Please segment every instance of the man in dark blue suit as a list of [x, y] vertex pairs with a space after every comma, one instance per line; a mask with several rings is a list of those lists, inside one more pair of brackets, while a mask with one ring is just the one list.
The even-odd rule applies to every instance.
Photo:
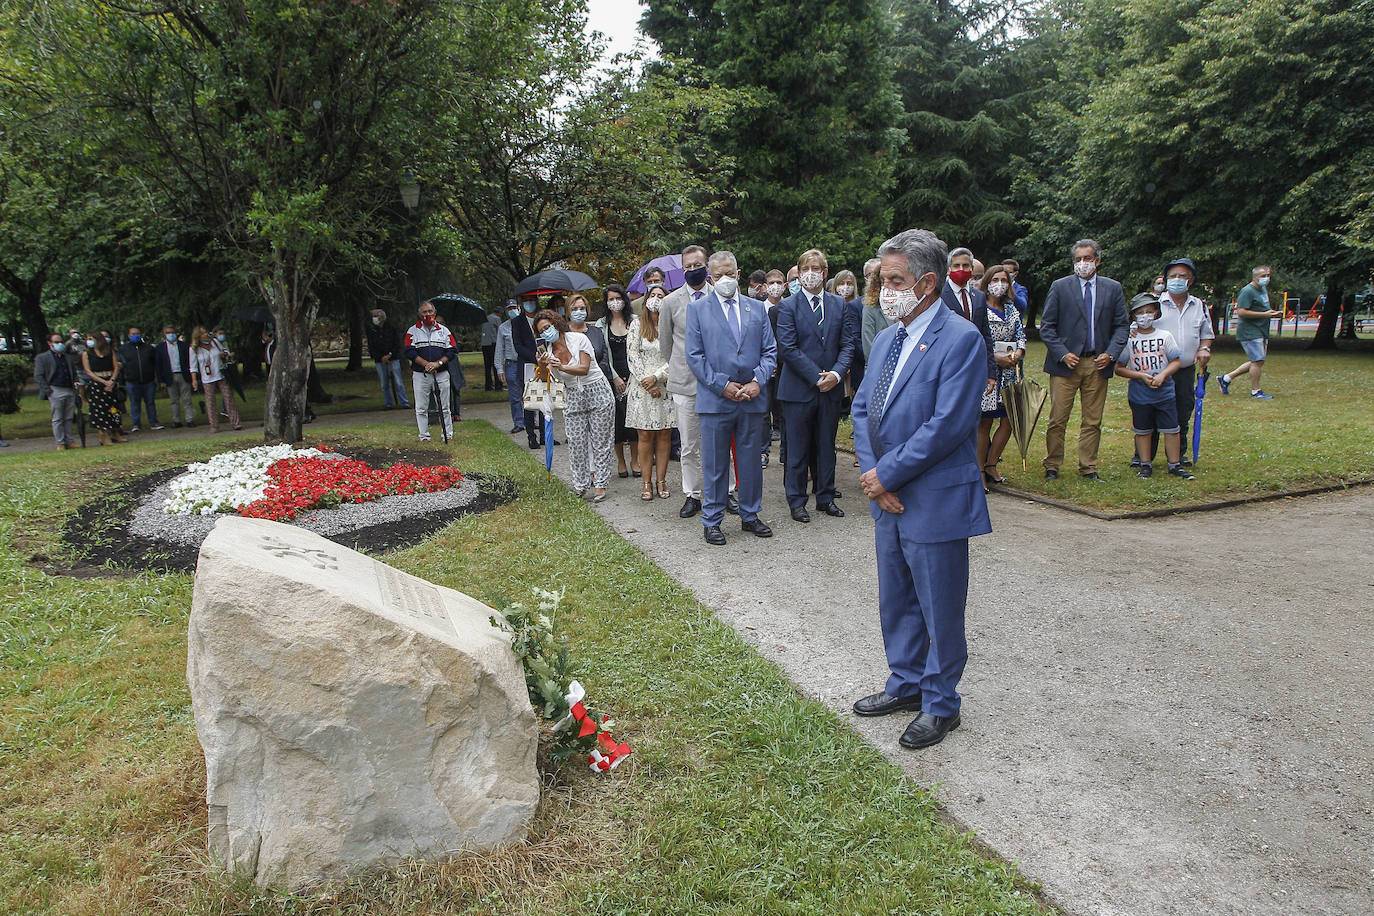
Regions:
[[986, 391], [992, 391], [1000, 372], [994, 357], [990, 329], [987, 316], [986, 297], [973, 279], [973, 256], [969, 249], [960, 247], [950, 252], [946, 280], [941, 289], [941, 299], [948, 308], [970, 321], [977, 327], [986, 344], [988, 373]]
[[738, 479], [738, 506], [742, 530], [760, 537], [772, 537], [771, 528], [759, 518], [762, 498], [762, 448], [765, 441], [768, 410], [766, 387], [776, 365], [776, 344], [764, 303], [739, 293], [738, 268], [733, 253], [718, 250], [707, 261], [713, 291], [688, 309], [685, 342], [687, 363], [697, 382], [696, 405], [702, 440], [704, 538], [710, 544], [721, 547], [727, 542], [720, 528], [730, 487], [731, 443], [734, 439]]
[[920, 710], [899, 739], [903, 747], [919, 748], [937, 744], [960, 723], [960, 697], [956, 689], [968, 658], [964, 624], [969, 568], [968, 538], [992, 531], [975, 455], [981, 393], [986, 385], [985, 343], [972, 322], [962, 320], [938, 304], [947, 262], [946, 247], [933, 233], [912, 228], [880, 245], [881, 306], [894, 324], [875, 337], [864, 382], [854, 398], [852, 413], [863, 489], [871, 501], [876, 533], [880, 618], [890, 675], [883, 690], [855, 702], [854, 712], [868, 717], [906, 710]]
[[856, 315], [851, 315], [843, 297], [823, 290], [829, 264], [823, 252], [813, 249], [802, 254], [797, 264], [801, 289], [778, 304], [777, 345], [782, 368], [778, 384], [778, 398], [782, 406], [786, 444], [785, 488], [792, 519], [805, 523], [811, 520], [807, 511], [808, 477], [814, 467], [817, 510], [838, 518], [845, 514], [835, 503], [835, 439], [843, 403], [843, 379], [852, 364], [858, 345], [859, 329]]
[[[517, 366], [518, 384], [523, 392], [526, 365], [535, 365], [537, 358], [537, 346], [532, 319], [538, 308], [537, 298], [527, 298], [521, 302], [521, 314], [511, 322], [511, 335], [517, 358]], [[544, 443], [544, 427], [542, 419], [535, 411], [524, 410], [523, 415], [529, 449], [539, 449]]]
[[1060, 278], [1053, 283], [1044, 302], [1040, 333], [1047, 350], [1044, 368], [1050, 376], [1051, 411], [1046, 433], [1047, 454], [1043, 464], [1046, 479], [1056, 479], [1065, 453], [1065, 432], [1076, 393], [1081, 392], [1081, 422], [1077, 447], [1078, 472], [1084, 478], [1100, 481], [1096, 468], [1102, 418], [1106, 400], [1108, 382], [1127, 339], [1129, 324], [1123, 290], [1119, 282], [1096, 274], [1100, 263], [1100, 245], [1093, 239], [1081, 239], [1071, 247], [1075, 275]]

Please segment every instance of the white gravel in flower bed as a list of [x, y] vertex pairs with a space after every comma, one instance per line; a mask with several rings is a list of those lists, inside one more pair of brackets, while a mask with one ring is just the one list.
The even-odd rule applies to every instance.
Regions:
[[[447, 510], [456, 510], [468, 505], [477, 498], [479, 491], [476, 481], [465, 477], [457, 486], [439, 492], [388, 496], [366, 503], [346, 503], [334, 509], [319, 509], [301, 513], [291, 524], [328, 536], [409, 519]], [[133, 514], [129, 526], [129, 535], [197, 546], [207, 537], [217, 520], [227, 513], [184, 515], [167, 513], [163, 507], [173, 491], [174, 478], [143, 497]]]

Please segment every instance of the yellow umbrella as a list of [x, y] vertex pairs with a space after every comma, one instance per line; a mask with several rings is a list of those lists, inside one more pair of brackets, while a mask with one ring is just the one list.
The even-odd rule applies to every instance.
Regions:
[[1008, 421], [1011, 425], [1012, 435], [1015, 439], [1023, 461], [1023, 470], [1026, 466], [1026, 460], [1029, 443], [1047, 398], [1047, 393], [1041, 385], [1025, 378], [1023, 369], [1019, 365], [1017, 380], [1003, 388], [1002, 395]]

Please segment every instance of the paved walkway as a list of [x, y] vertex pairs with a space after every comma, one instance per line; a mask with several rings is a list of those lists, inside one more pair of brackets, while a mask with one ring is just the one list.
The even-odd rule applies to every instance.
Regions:
[[[1071, 913], [1097, 916], [1374, 913], [1374, 585], [1359, 551], [1374, 540], [1374, 489], [1270, 503], [1172, 519], [1104, 522], [996, 494], [991, 501], [995, 533], [973, 541], [968, 627], [972, 656], [963, 682], [964, 724], [938, 747], [910, 753], [896, 743], [907, 717], [861, 720], [848, 711], [852, 700], [883, 685], [886, 671], [877, 616], [873, 530], [854, 470], [842, 459], [840, 481], [848, 516], [799, 525], [788, 518], [777, 464], [765, 470], [765, 517], [777, 534], [769, 541], [743, 535], [727, 515], [725, 549], [704, 544], [699, 519], [678, 519], [682, 496], [642, 503], [637, 479], [612, 479], [611, 498], [596, 507], [608, 522], [787, 672], [802, 691], [823, 700], [922, 785], [934, 786], [945, 807]], [[474, 409], [471, 414], [510, 428], [498, 412]], [[567, 454], [555, 453], [555, 472], [567, 476]]]

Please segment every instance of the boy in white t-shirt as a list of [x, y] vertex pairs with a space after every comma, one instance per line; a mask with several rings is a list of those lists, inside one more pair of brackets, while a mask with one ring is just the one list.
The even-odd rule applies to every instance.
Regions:
[[[1160, 303], [1151, 293], [1142, 293], [1132, 300], [1129, 310], [1134, 324], [1126, 346], [1122, 349], [1115, 372], [1117, 376], [1129, 379], [1128, 398], [1132, 410], [1133, 430], [1139, 455], [1150, 455], [1152, 433], [1158, 431], [1164, 441], [1169, 474], [1187, 480], [1195, 479], [1181, 464], [1181, 437], [1172, 376], [1181, 368], [1180, 347], [1171, 333], [1153, 326], [1160, 316]], [[1136, 476], [1146, 479], [1152, 475], [1152, 463], [1143, 460]]]

